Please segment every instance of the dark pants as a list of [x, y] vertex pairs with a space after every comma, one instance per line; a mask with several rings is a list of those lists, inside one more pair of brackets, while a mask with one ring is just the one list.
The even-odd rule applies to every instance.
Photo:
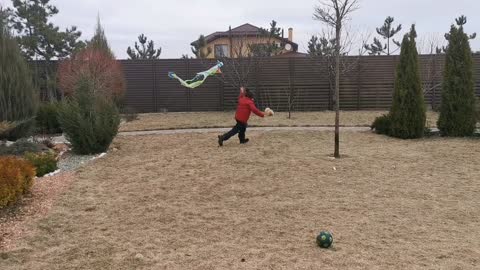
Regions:
[[237, 124], [228, 132], [223, 135], [223, 140], [226, 141], [237, 134], [238, 132], [238, 136], [241, 143], [245, 142], [245, 134], [247, 126], [248, 125], [237, 120]]

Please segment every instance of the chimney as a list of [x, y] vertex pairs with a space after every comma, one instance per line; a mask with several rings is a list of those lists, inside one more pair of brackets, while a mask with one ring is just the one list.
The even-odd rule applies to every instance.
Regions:
[[288, 39], [289, 41], [293, 42], [293, 28], [289, 28], [288, 31]]

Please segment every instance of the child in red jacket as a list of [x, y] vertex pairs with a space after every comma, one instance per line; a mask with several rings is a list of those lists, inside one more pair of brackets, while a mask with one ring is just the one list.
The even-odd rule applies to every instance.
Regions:
[[237, 124], [228, 132], [222, 135], [218, 135], [218, 142], [219, 146], [223, 146], [223, 142], [226, 141], [238, 133], [240, 144], [245, 144], [250, 140], [247, 138], [245, 138], [245, 134], [248, 122], [251, 112], [262, 118], [266, 115], [271, 117], [272, 113], [270, 110], [265, 113], [256, 108], [253, 98], [253, 93], [248, 89], [244, 87], [240, 87], [240, 94], [238, 98], [238, 103], [236, 112], [235, 117]]

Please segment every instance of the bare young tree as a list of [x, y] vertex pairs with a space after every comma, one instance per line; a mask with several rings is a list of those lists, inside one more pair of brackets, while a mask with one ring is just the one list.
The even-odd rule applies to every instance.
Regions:
[[422, 86], [424, 95], [430, 95], [430, 100], [432, 110], [437, 110], [436, 98], [437, 99], [438, 92], [437, 90], [441, 88], [441, 83], [442, 71], [441, 64], [439, 56], [443, 53], [443, 48], [445, 44], [445, 38], [440, 34], [432, 34], [425, 35], [425, 36], [421, 38], [417, 44], [418, 50], [423, 55], [422, 68], [423, 66]]
[[[359, 72], [364, 68], [361, 64], [361, 57], [367, 53], [365, 46], [371, 35], [366, 31], [362, 31], [359, 29], [353, 29], [350, 27], [344, 27], [342, 36], [344, 37], [342, 40], [340, 55], [340, 76], [347, 76], [354, 71]], [[312, 36], [308, 44], [308, 53], [317, 68], [319, 68], [321, 72], [326, 72], [322, 69], [326, 67], [328, 78], [330, 92], [328, 97], [333, 97], [335, 92], [335, 80], [336, 76], [335, 71], [335, 35], [334, 31], [324, 31], [320, 35]], [[333, 110], [332, 98], [329, 98], [328, 107], [329, 110]], [[357, 52], [355, 46], [359, 46]]]
[[304, 90], [293, 86], [290, 76], [289, 78], [288, 84], [280, 88], [280, 91], [276, 94], [272, 94], [267, 91], [262, 92], [262, 99], [263, 103], [268, 105], [272, 109], [278, 111], [281, 109], [286, 109], [288, 119], [292, 119], [292, 115], [299, 107], [300, 97], [303, 91]]
[[446, 43], [446, 41], [443, 33], [428, 33], [418, 38], [417, 47], [419, 54], [437, 54], [443, 53], [443, 50]]
[[209, 57], [213, 52], [215, 55], [214, 59], [223, 62], [222, 74], [214, 77], [224, 84], [238, 88], [242, 86], [246, 87], [250, 87], [254, 86], [256, 75], [255, 75], [261, 63], [270, 57], [268, 56], [259, 56], [259, 48], [257, 45], [259, 44], [259, 40], [267, 42], [271, 39], [265, 36], [264, 32], [259, 32], [257, 36], [252, 36], [251, 33], [246, 33], [242, 35], [237, 34], [233, 37], [230, 37], [228, 51], [220, 51], [216, 52], [211, 48], [206, 46], [201, 48], [197, 48], [198, 51], [209, 51], [201, 57], [198, 57], [205, 69], [212, 65], [213, 61]]
[[358, 9], [358, 0], [319, 0], [319, 5], [315, 8], [314, 15], [314, 19], [326, 24], [329, 27], [335, 29], [335, 48], [334, 52], [335, 56], [335, 90], [334, 99], [336, 115], [335, 118], [335, 141], [334, 158], [340, 158], [339, 141], [339, 125], [340, 115], [339, 106], [340, 102], [339, 98], [340, 88], [340, 60], [342, 39], [341, 35], [343, 26], [351, 13]]
[[301, 93], [301, 89], [295, 89], [295, 88], [291, 86], [287, 88], [286, 88], [284, 92], [286, 97], [287, 97], [287, 101], [286, 106], [287, 104], [288, 119], [291, 119], [292, 115], [292, 112], [297, 109], [299, 109], [297, 107], [299, 99]]
[[242, 86], [247, 87], [251, 85], [254, 74], [258, 64], [258, 62], [254, 56], [252, 50], [252, 39], [245, 35], [244, 36], [236, 37], [231, 42], [230, 51], [230, 55], [217, 55], [217, 58], [224, 63], [223, 71], [222, 75], [218, 77], [224, 83], [238, 88]]

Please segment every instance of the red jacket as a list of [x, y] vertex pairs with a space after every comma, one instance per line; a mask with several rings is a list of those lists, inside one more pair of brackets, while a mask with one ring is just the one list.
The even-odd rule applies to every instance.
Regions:
[[236, 120], [241, 122], [245, 124], [248, 122], [251, 112], [255, 114], [260, 117], [264, 117], [264, 113], [257, 109], [254, 103], [253, 99], [251, 99], [247, 97], [242, 94], [241, 93], [238, 99], [238, 104], [235, 117]]

